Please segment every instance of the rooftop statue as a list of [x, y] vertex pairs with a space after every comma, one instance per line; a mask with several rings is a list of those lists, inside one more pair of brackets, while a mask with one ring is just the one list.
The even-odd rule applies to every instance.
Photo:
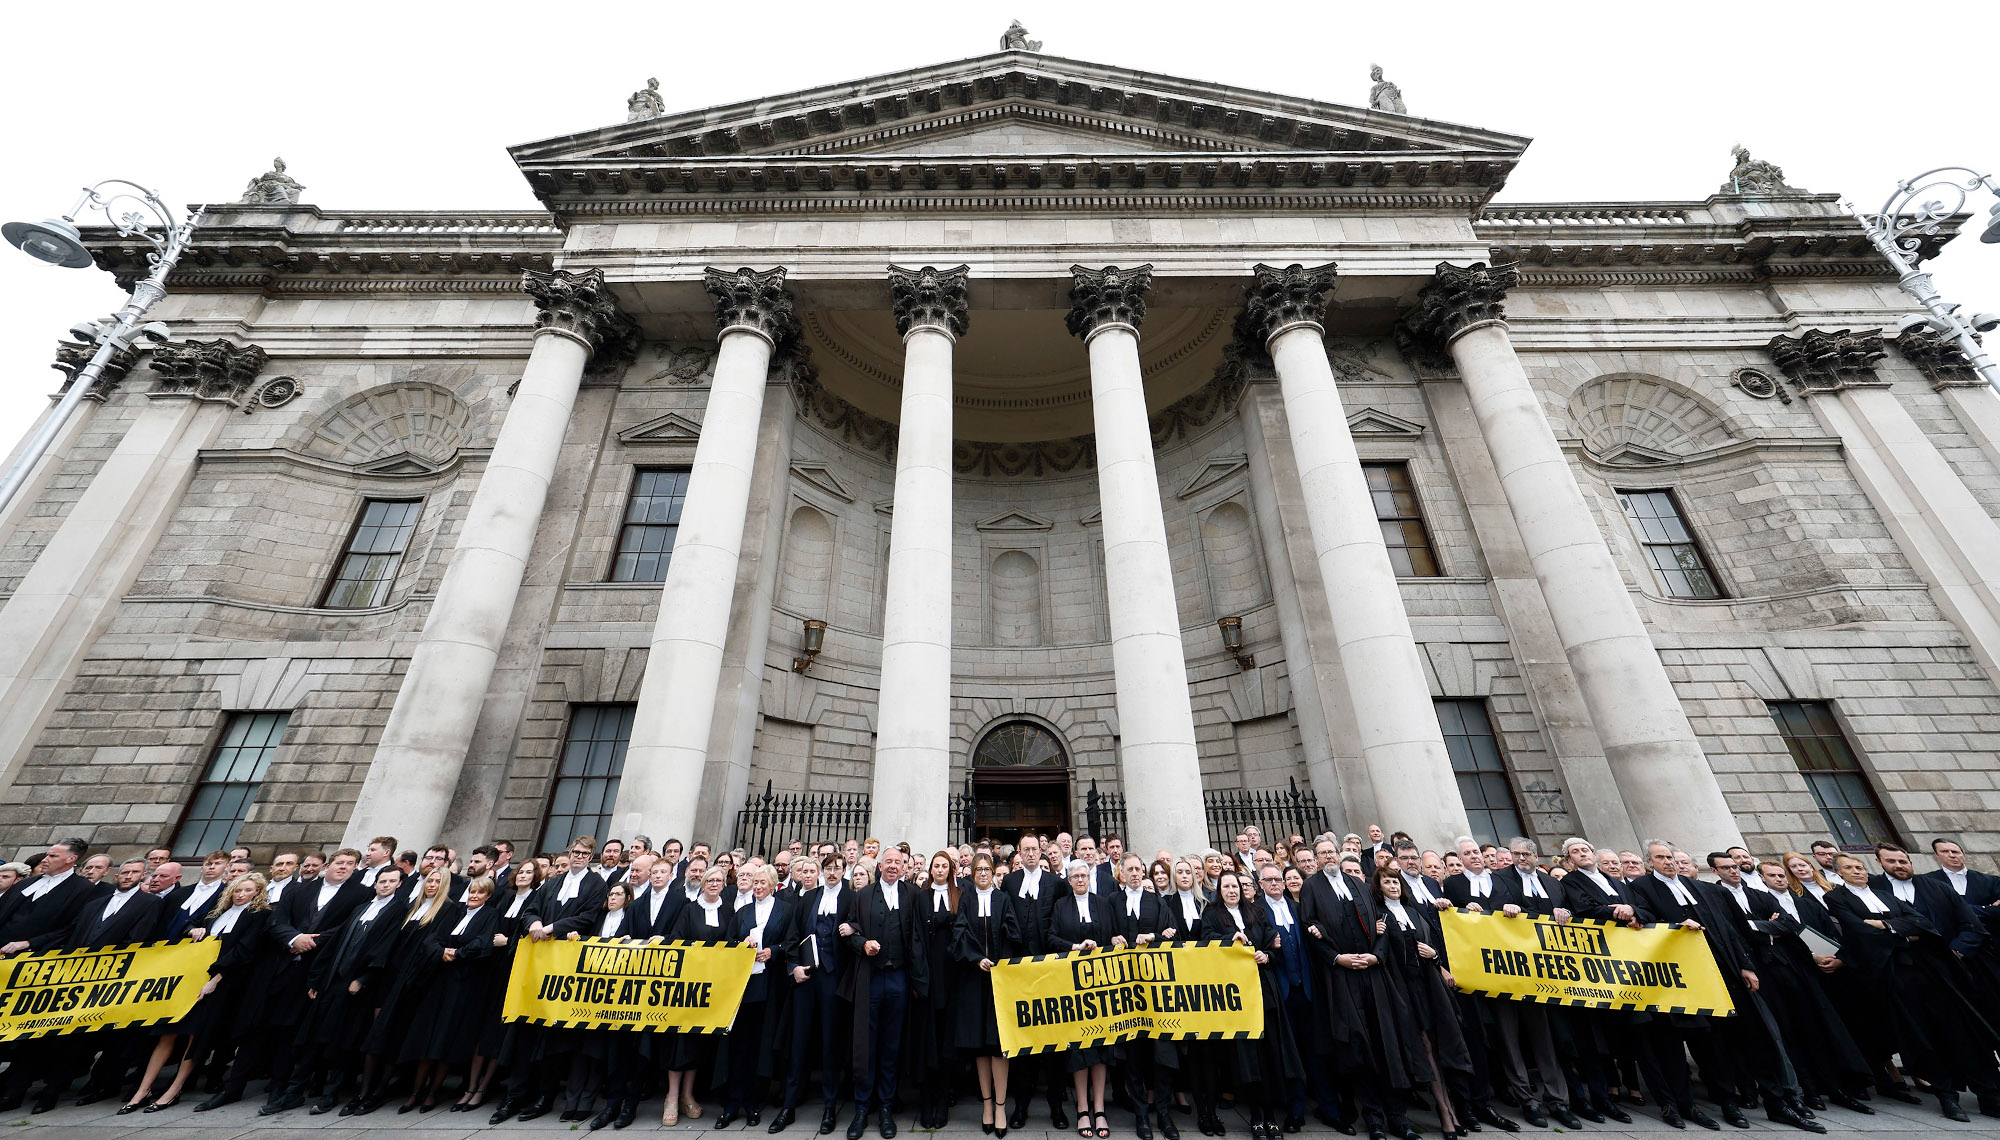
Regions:
[[273, 169], [252, 179], [247, 185], [243, 195], [239, 201], [243, 204], [297, 204], [304, 186], [285, 174], [286, 166], [282, 158], [274, 158]]
[[1719, 189], [1718, 193], [1738, 195], [1796, 195], [1809, 193], [1785, 183], [1783, 170], [1773, 163], [1763, 160], [1752, 159], [1746, 147], [1739, 144], [1731, 149], [1736, 161], [1727, 180]]
[[1021, 51], [1040, 52], [1043, 46], [1043, 41], [1029, 39], [1027, 31], [1019, 20], [1014, 20], [1003, 36], [1000, 44], [1002, 51]]
[[1369, 106], [1374, 110], [1400, 114], [1408, 114], [1400, 89], [1395, 83], [1385, 80], [1381, 65], [1371, 65], [1371, 78], [1374, 82], [1369, 98]]
[[665, 110], [663, 99], [658, 92], [658, 78], [649, 78], [646, 88], [635, 92], [628, 98], [628, 122], [641, 121], [662, 116]]

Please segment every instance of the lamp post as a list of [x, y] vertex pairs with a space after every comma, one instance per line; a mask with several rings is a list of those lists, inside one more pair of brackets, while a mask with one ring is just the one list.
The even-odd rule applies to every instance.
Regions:
[[129, 348], [140, 336], [157, 343], [168, 338], [164, 323], [140, 324], [147, 310], [165, 294], [165, 282], [204, 216], [205, 206], [184, 220], [177, 220], [172, 210], [151, 190], [120, 178], [89, 186], [68, 215], [38, 223], [12, 222], [0, 227], [0, 237], [38, 260], [64, 268], [84, 268], [94, 263], [74, 219], [87, 209], [103, 213], [120, 237], [142, 239], [154, 247], [148, 258], [151, 271], [133, 286], [128, 302], [108, 322], [89, 322], [73, 327], [72, 333], [96, 345], [95, 352], [0, 482], [0, 512], [6, 509], [114, 355]]
[[[1943, 167], [1903, 180], [1877, 213], [1863, 214], [1850, 203], [1844, 205], [1860, 221], [1872, 244], [1899, 269], [1899, 286], [1927, 308], [1930, 319], [1911, 316], [1902, 323], [1901, 332], [1926, 325], [1953, 338], [1974, 369], [1995, 389], [2000, 389], [2000, 369], [1984, 350], [1975, 333], [2000, 327], [2000, 317], [1983, 313], [1968, 321], [1957, 314], [1958, 306], [1944, 301], [1934, 288], [1930, 274], [1917, 269], [1923, 238], [1937, 234], [1943, 223], [1960, 212], [1971, 193], [1983, 188], [2000, 198], [2000, 186], [1992, 176], [1962, 167]], [[1981, 243], [2000, 243], [2000, 204], [1992, 206], [1988, 223], [1981, 235]]]

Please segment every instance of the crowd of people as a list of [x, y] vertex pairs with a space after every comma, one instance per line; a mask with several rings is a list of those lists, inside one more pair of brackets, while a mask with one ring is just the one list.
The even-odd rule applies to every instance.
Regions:
[[[1053, 1128], [1105, 1140], [1118, 1121], [1142, 1140], [1179, 1140], [1181, 1120], [1218, 1137], [1236, 1120], [1257, 1140], [1300, 1130], [1309, 1114], [1344, 1133], [1415, 1138], [1411, 1112], [1434, 1115], [1444, 1135], [1630, 1121], [1629, 1108], [1647, 1104], [1670, 1126], [1722, 1127], [1697, 1101], [1697, 1085], [1725, 1123], [1747, 1129], [1746, 1109], [1815, 1133], [1827, 1104], [1872, 1114], [1871, 1099], [1935, 1100], [1945, 1117], [1966, 1120], [1965, 1089], [1985, 1116], [2000, 1116], [2000, 939], [1999, 878], [1969, 868], [1959, 843], [1935, 840], [1936, 870], [1920, 874], [1906, 850], [1883, 843], [1867, 861], [1828, 842], [1761, 860], [1740, 847], [1695, 857], [1660, 839], [1623, 852], [1572, 837], [1549, 860], [1526, 838], [1433, 851], [1371, 825], [1366, 835], [1266, 838], [1248, 827], [1227, 851], [1141, 855], [1116, 838], [1034, 834], [923, 853], [873, 839], [789, 844], [769, 855], [580, 836], [561, 851], [520, 858], [511, 844], [405, 852], [388, 836], [357, 850], [282, 852], [261, 872], [244, 849], [207, 854], [193, 876], [163, 848], [119, 863], [72, 838], [0, 871], [0, 955], [214, 938], [219, 952], [192, 1011], [176, 1022], [9, 1043], [0, 1110], [121, 1099], [120, 1113], [220, 1109], [264, 1081], [262, 1114], [468, 1111], [625, 1129], [648, 1098], [664, 1098], [663, 1126], [701, 1118], [781, 1132], [818, 1107], [818, 1130], [895, 1136], [899, 1113], [935, 1129], [977, 1097], [981, 1131], [999, 1137], [1026, 1125], [1039, 1093]], [[1251, 948], [1263, 986], [1264, 1032], [1246, 1041], [1143, 1040], [1010, 1058], [1002, 1054], [991, 985], [994, 964], [1016, 956], [1168, 942], [1237, 943]], [[1449, 910], [1700, 930], [1728, 987], [1735, 1015], [1556, 1007], [1458, 992], [1439, 917]], [[755, 947], [753, 972], [728, 1035], [554, 1027], [502, 1020], [505, 981], [523, 940], [727, 941]]]

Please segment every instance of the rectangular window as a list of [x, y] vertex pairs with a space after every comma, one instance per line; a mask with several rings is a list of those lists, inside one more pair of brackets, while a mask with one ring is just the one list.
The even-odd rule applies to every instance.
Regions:
[[1658, 588], [1668, 597], [1698, 599], [1720, 598], [1722, 594], [1714, 575], [1685, 521], [1672, 493], [1668, 491], [1618, 491], [1620, 503], [1640, 539]]
[[1440, 573], [1423, 517], [1420, 503], [1410, 478], [1407, 465], [1402, 463], [1369, 463], [1363, 468], [1391, 562], [1397, 576], [1436, 576]]
[[627, 505], [611, 576], [615, 582], [662, 582], [666, 578], [690, 476], [688, 469], [638, 470]]
[[1898, 838], [1872, 786], [1826, 701], [1781, 701], [1768, 704], [1773, 719], [1836, 841], [1848, 851], [1870, 851], [1877, 842], [1898, 843]]
[[1474, 699], [1443, 699], [1433, 701], [1474, 839], [1504, 845], [1509, 839], [1527, 834], [1483, 700]]
[[289, 712], [233, 714], [198, 786], [170, 847], [176, 858], [198, 858], [207, 852], [232, 848], [265, 773], [289, 724]]
[[634, 704], [580, 704], [572, 707], [571, 719], [539, 849], [543, 851], [561, 851], [577, 835], [593, 835], [601, 844], [608, 834], [636, 709]]
[[375, 607], [385, 604], [404, 557], [421, 510], [422, 501], [366, 500], [322, 604], [324, 608], [342, 609]]

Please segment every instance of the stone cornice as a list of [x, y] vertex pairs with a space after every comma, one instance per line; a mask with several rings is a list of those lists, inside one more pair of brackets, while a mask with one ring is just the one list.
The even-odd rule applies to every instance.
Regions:
[[1806, 329], [1797, 336], [1777, 336], [1770, 341], [1767, 350], [1797, 394], [1805, 396], [1859, 387], [1886, 387], [1891, 382], [1877, 373], [1877, 366], [1887, 352], [1879, 330], [1834, 330]]

